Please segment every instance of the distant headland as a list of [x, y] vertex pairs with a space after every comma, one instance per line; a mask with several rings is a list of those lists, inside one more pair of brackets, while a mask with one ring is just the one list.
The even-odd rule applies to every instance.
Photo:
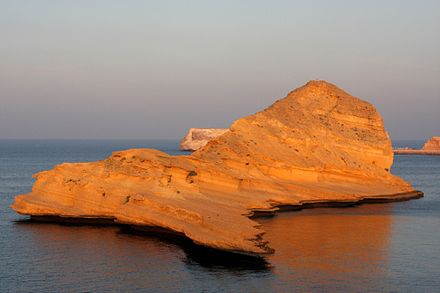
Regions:
[[394, 154], [399, 155], [440, 155], [440, 136], [433, 136], [432, 138], [425, 142], [425, 143], [422, 149], [402, 148], [395, 149], [393, 150]]

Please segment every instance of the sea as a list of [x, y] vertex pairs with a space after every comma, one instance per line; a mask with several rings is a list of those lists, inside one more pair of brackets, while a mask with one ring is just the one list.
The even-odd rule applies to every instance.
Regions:
[[[368, 204], [347, 208], [321, 208], [279, 213], [276, 217], [256, 219], [266, 231], [265, 237], [276, 251], [262, 260], [218, 254], [214, 251], [201, 249], [186, 242], [153, 234], [145, 235], [116, 226], [67, 225], [48, 223], [33, 223], [9, 209], [15, 196], [30, 192], [34, 181], [31, 175], [64, 162], [80, 162], [104, 159], [113, 151], [131, 148], [156, 148], [173, 155], [180, 154], [177, 140], [0, 140], [0, 292], [440, 292], [440, 156], [396, 156], [392, 171], [426, 194], [423, 198], [411, 201], [379, 204]], [[395, 147], [420, 147], [423, 141], [397, 141]]]

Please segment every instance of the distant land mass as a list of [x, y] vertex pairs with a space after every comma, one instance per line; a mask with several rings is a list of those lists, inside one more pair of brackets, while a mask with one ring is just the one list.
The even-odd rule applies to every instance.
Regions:
[[425, 143], [422, 149], [418, 149], [404, 148], [396, 149], [395, 148], [394, 153], [398, 155], [440, 155], [440, 136], [433, 136], [432, 138], [425, 142]]
[[180, 143], [180, 149], [183, 150], [194, 151], [204, 146], [211, 140], [223, 134], [228, 131], [228, 129], [220, 128], [190, 128], [185, 136]]
[[393, 157], [391, 142], [384, 128], [383, 120], [373, 105], [350, 95], [333, 84], [323, 81], [310, 81], [262, 111], [235, 121], [227, 131], [211, 140], [192, 154], [185, 156], [174, 156], [152, 149], [133, 149], [115, 152], [105, 160], [86, 163], [65, 163], [35, 175], [36, 181], [30, 193], [16, 196], [12, 208], [17, 212], [37, 220], [102, 222], [129, 225], [143, 230], [166, 231], [189, 238], [196, 244], [227, 251], [255, 255], [262, 255], [274, 252], [263, 236], [265, 231], [251, 218], [262, 215], [270, 215], [281, 209], [291, 209], [327, 205], [352, 205], [361, 203], [404, 200], [421, 197], [422, 193], [400, 178], [390, 173]]

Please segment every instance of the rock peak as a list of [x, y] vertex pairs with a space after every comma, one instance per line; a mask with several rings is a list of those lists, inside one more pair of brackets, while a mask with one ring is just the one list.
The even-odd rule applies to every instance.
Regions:
[[340, 91], [344, 92], [343, 90], [334, 84], [326, 81], [324, 80], [310, 80], [304, 85], [292, 91], [292, 92], [299, 91], [303, 91], [330, 92], [334, 91], [335, 92], [340, 92]]
[[304, 85], [307, 86], [319, 86], [323, 87], [328, 86], [335, 86], [335, 85], [329, 82], [328, 81], [315, 79], [316, 80], [310, 80]]

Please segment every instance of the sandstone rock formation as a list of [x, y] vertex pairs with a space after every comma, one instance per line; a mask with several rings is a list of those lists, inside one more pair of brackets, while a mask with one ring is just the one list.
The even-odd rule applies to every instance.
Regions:
[[37, 216], [54, 216], [91, 219], [106, 219], [119, 223], [137, 226], [159, 227], [184, 235], [199, 244], [223, 250], [254, 254], [261, 254], [273, 252], [261, 236], [264, 232], [250, 216], [262, 213], [271, 213], [280, 208], [323, 203], [353, 203], [367, 201], [403, 200], [422, 196], [420, 192], [416, 191], [406, 182], [390, 173], [393, 156], [391, 144], [380, 116], [372, 105], [350, 95], [332, 84], [322, 81], [311, 81], [305, 85], [295, 90], [263, 111], [235, 121], [227, 132], [211, 141], [205, 146], [188, 156], [172, 156], [153, 149], [134, 149], [114, 152], [110, 157], [102, 161], [87, 163], [65, 163], [35, 175], [36, 182], [29, 194], [17, 196], [12, 208], [20, 214]]
[[180, 149], [185, 150], [194, 151], [204, 146], [211, 140], [223, 134], [228, 131], [228, 129], [214, 128], [190, 128], [188, 132], [185, 136], [180, 143]]
[[430, 151], [440, 151], [440, 137], [438, 136], [434, 136], [424, 144], [423, 149], [423, 150]]

